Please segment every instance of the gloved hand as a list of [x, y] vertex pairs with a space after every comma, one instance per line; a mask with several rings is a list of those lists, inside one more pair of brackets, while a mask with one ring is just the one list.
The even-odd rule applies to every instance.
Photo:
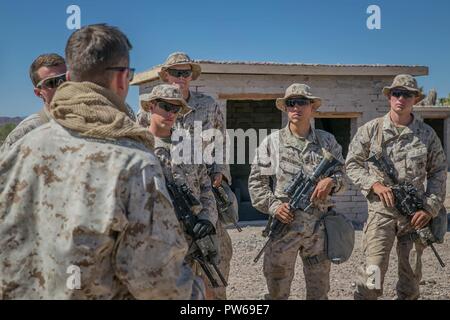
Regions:
[[208, 235], [215, 234], [215, 228], [213, 224], [210, 221], [206, 220], [200, 220], [202, 219], [198, 220], [193, 229], [194, 235], [196, 239], [200, 239]]

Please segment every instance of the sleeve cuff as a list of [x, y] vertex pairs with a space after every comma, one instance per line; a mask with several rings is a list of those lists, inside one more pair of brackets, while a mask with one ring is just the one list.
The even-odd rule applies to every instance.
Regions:
[[442, 206], [442, 204], [434, 199], [430, 197], [426, 197], [426, 199], [424, 203], [424, 210], [431, 214], [432, 217], [435, 218], [437, 217]]
[[371, 192], [372, 191], [372, 187], [376, 182], [383, 183], [383, 181], [382, 181], [376, 177], [370, 177], [370, 175], [367, 179], [366, 183], [363, 185], [365, 186], [361, 186], [361, 192], [363, 195], [363, 196], [367, 198]]
[[225, 165], [213, 165], [211, 168], [211, 175], [218, 174], [216, 173], [221, 173], [225, 178], [228, 184], [231, 185], [232, 181], [231, 180], [231, 176]]
[[268, 212], [270, 216], [274, 217], [277, 209], [283, 202], [277, 199], [276, 199], [270, 204]]

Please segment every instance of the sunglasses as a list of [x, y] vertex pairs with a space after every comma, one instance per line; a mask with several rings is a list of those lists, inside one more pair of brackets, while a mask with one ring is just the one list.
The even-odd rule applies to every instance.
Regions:
[[171, 69], [167, 69], [168, 74], [174, 77], [178, 78], [180, 77], [187, 78], [192, 75], [192, 70], [183, 70]]
[[41, 89], [54, 89], [58, 87], [63, 83], [66, 81], [66, 73], [62, 74], [44, 79], [39, 82], [36, 86], [36, 88]]
[[135, 68], [123, 67], [108, 67], [110, 68], [106, 68], [106, 70], [117, 71], [122, 72], [127, 70], [129, 71], [128, 76], [128, 81], [131, 82], [133, 80], [135, 71]]
[[410, 98], [416, 95], [412, 92], [411, 91], [403, 90], [391, 90], [391, 96], [393, 96], [397, 98], [400, 98], [402, 96], [406, 99]]
[[286, 100], [286, 106], [290, 108], [296, 107], [294, 106], [296, 105], [301, 106], [301, 107], [309, 105], [311, 102], [311, 100], [303, 98], [293, 98], [295, 99], [290, 99]]
[[173, 104], [166, 101], [160, 100], [158, 100], [156, 101], [159, 107], [167, 112], [177, 114], [181, 111], [182, 106]]

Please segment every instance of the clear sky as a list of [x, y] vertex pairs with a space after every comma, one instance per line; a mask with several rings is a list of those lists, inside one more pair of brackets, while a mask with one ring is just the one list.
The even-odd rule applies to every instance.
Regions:
[[[65, 12], [70, 4], [78, 5], [81, 10], [81, 25], [97, 23], [107, 23], [118, 27], [127, 34], [134, 47], [131, 53], [131, 65], [141, 72], [163, 62], [172, 51], [186, 51], [193, 59], [265, 61], [335, 64], [400, 64], [429, 66], [431, 75], [419, 78], [419, 83], [427, 90], [437, 88], [439, 98], [450, 94], [450, 0], [317, 0], [313, 1], [263, 0], [148, 1], [140, 0], [115, 1], [97, 0], [43, 0], [39, 1], [11, 0], [0, 0], [0, 116], [24, 116], [38, 111], [42, 103], [34, 96], [28, 73], [29, 66], [37, 55], [47, 52], [55, 52], [63, 55], [66, 41], [73, 30], [67, 29], [66, 22], [70, 15]], [[381, 30], [369, 30], [366, 25], [368, 5], [379, 5], [381, 12]], [[135, 86], [130, 90], [128, 101], [136, 111], [138, 102], [138, 90]]]

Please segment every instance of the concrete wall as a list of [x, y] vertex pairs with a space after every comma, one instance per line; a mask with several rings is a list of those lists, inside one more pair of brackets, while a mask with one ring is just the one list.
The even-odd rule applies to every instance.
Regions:
[[[255, 75], [209, 74], [205, 74], [192, 84], [193, 89], [206, 93], [217, 99], [226, 113], [226, 100], [218, 99], [220, 95], [255, 94], [284, 94], [285, 89], [294, 82], [305, 83], [312, 87], [313, 94], [320, 96], [323, 100], [322, 106], [319, 111], [324, 112], [362, 112], [361, 117], [357, 119], [355, 125], [359, 127], [366, 122], [387, 112], [388, 106], [386, 99], [381, 92], [382, 88], [392, 82], [393, 77], [377, 76], [290, 76], [268, 75]], [[151, 83], [145, 83], [140, 86], [140, 94], [150, 92], [153, 86], [160, 82], [153, 82]]]

